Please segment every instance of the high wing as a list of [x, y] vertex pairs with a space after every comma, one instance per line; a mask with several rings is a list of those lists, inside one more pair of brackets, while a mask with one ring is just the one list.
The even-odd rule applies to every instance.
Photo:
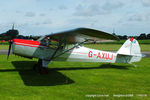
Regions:
[[101, 31], [93, 29], [87, 28], [77, 28], [72, 30], [66, 31], [55, 33], [51, 33], [53, 34], [46, 35], [46, 37], [50, 37], [52, 39], [63, 42], [72, 44], [79, 43], [89, 40], [94, 40], [92, 41], [101, 40], [119, 40], [119, 38], [111, 34]]

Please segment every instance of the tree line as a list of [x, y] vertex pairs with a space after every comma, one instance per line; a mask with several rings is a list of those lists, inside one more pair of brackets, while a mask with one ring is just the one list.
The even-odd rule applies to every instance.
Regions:
[[[27, 36], [19, 35], [19, 31], [15, 29], [11, 29], [5, 32], [0, 34], [0, 40], [5, 40], [6, 41], [11, 40], [15, 38], [24, 39], [31, 39], [36, 40], [41, 36], [31, 36], [33, 35]], [[133, 36], [121, 35], [117, 35], [114, 33], [112, 34], [118, 37], [119, 37], [120, 40], [125, 40], [129, 38], [129, 37], [133, 37], [138, 40], [143, 40], [150, 39], [150, 32], [149, 34], [143, 33], [142, 33], [138, 36]]]
[[15, 38], [22, 39], [32, 39], [36, 40], [41, 36], [34, 36], [30, 35], [30, 36], [19, 35], [19, 31], [14, 29], [11, 29], [5, 32], [0, 34], [0, 40], [5, 40], [6, 41], [11, 40]]
[[129, 38], [129, 37], [133, 37], [138, 40], [149, 40], [150, 38], [150, 32], [149, 34], [143, 33], [142, 33], [138, 36], [133, 36], [121, 35], [117, 35], [114, 33], [112, 34], [116, 36], [121, 40], [125, 40]]

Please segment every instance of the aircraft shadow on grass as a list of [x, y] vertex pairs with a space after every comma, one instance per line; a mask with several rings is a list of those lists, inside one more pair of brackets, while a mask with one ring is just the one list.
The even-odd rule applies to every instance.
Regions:
[[68, 77], [59, 72], [59, 71], [64, 70], [85, 70], [96, 69], [111, 68], [127, 70], [129, 66], [120, 66], [109, 64], [102, 64], [101, 66], [95, 67], [71, 67], [67, 68], [69, 67], [63, 68], [49, 68], [49, 73], [45, 75], [41, 75], [33, 70], [32, 71], [32, 67], [38, 62], [32, 61], [13, 61], [12, 64], [14, 65], [15, 69], [12, 69], [0, 70], [0, 72], [9, 72], [18, 71], [25, 85], [30, 86], [48, 86], [65, 85], [74, 83], [74, 81]]

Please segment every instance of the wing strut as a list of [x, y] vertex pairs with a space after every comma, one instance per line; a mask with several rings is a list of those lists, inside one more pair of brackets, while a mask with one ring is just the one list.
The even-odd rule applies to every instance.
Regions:
[[50, 59], [50, 62], [52, 60], [61, 46], [62, 43], [60, 43], [58, 47], [55, 51]]
[[[52, 58], [54, 59], [60, 56], [73, 49], [84, 43], [88, 41], [91, 41], [91, 39], [86, 39], [86, 40], [80, 43], [79, 43], [73, 47], [67, 50], [60, 54], [56, 56], [54, 54], [55, 57]], [[56, 53], [55, 52], [55, 54], [56, 54]]]

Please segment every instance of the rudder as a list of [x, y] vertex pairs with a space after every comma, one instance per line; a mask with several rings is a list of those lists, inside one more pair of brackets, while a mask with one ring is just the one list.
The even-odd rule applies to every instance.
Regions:
[[136, 62], [141, 60], [142, 56], [140, 47], [138, 41], [132, 37], [130, 39], [126, 40], [124, 44], [122, 46], [117, 52], [118, 55], [130, 56], [132, 58], [127, 62], [131, 63], [132, 62]]

